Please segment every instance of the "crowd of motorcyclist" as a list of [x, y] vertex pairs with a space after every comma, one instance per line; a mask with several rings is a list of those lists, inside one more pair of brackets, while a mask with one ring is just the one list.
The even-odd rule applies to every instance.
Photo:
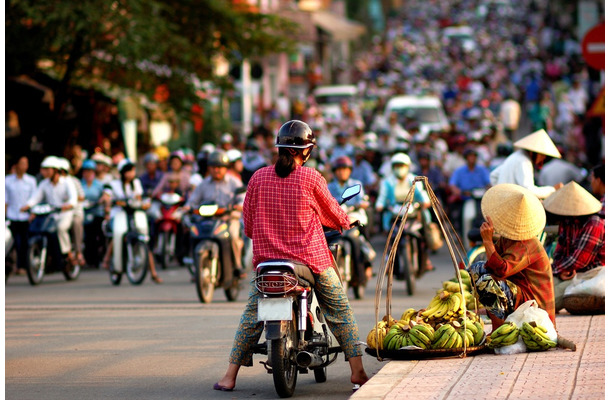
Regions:
[[[25, 268], [27, 238], [28, 208], [43, 200], [62, 210], [58, 215], [59, 244], [67, 262], [108, 268], [112, 252], [95, 247], [112, 229], [113, 203], [126, 197], [141, 197], [146, 204], [147, 226], [140, 229], [151, 234], [150, 248], [154, 250], [157, 236], [156, 222], [161, 216], [160, 195], [174, 192], [185, 200], [176, 219], [197, 211], [199, 205], [212, 202], [234, 210], [227, 217], [231, 225], [232, 247], [236, 254], [243, 254], [245, 249], [239, 216], [243, 194], [235, 194], [260, 167], [275, 163], [274, 130], [288, 118], [301, 119], [310, 125], [319, 142], [308, 164], [319, 170], [328, 181], [334, 195], [351, 183], [362, 182], [364, 191], [347, 205], [361, 215], [363, 238], [388, 232], [392, 219], [391, 207], [403, 202], [414, 176], [423, 174], [454, 224], [460, 230], [463, 203], [473, 196], [473, 191], [490, 187], [490, 173], [513, 152], [511, 140], [517, 139], [519, 126], [530, 132], [538, 128], [546, 129], [569, 162], [554, 159], [539, 172], [549, 186], [574, 180], [585, 182], [587, 174], [580, 165], [593, 166], [598, 159], [582, 151], [583, 143], [599, 133], [586, 131], [583, 108], [596, 88], [587, 69], [578, 61], [571, 38], [558, 15], [538, 1], [513, 4], [510, 12], [500, 13], [477, 8], [474, 2], [441, 2], [438, 8], [423, 6], [389, 20], [386, 37], [374, 39], [374, 44], [358, 57], [356, 80], [364, 98], [374, 99], [374, 107], [354, 108], [345, 101], [340, 119], [326, 119], [312, 98], [295, 102], [290, 113], [275, 120], [262, 119], [263, 123], [248, 139], [226, 133], [219, 136], [216, 144], [206, 143], [199, 149], [182, 149], [171, 152], [163, 145], [145, 154], [139, 164], [95, 151], [79, 166], [65, 159], [50, 156], [44, 160], [36, 179], [28, 175], [27, 157], [19, 158], [6, 182], [7, 214], [19, 252], [19, 272]], [[383, 105], [390, 96], [402, 93], [431, 93], [440, 97], [451, 121], [449, 129], [421, 131], [416, 120], [391, 115], [387, 122], [383, 117]], [[439, 40], [441, 28], [459, 22], [475, 27], [478, 48], [472, 49]], [[421, 204], [422, 218], [430, 222], [430, 194], [418, 186], [415, 201]], [[244, 269], [247, 258], [236, 257], [237, 268]], [[175, 250], [182, 256], [188, 255], [188, 248]], [[189, 235], [185, 227], [180, 234]]]

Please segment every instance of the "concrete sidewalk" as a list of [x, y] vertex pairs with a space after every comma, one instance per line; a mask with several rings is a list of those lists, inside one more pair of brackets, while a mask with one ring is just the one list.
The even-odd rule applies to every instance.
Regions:
[[[437, 400], [442, 399], [554, 399], [584, 399], [588, 400], [605, 399], [605, 316], [575, 316], [566, 314], [565, 309], [556, 319], [559, 334], [577, 344], [577, 351], [561, 349], [512, 355], [483, 354], [471, 357], [448, 359], [433, 359], [421, 361], [391, 361], [386, 365], [350, 398], [354, 400], [397, 399]], [[366, 353], [363, 357], [372, 357]]]

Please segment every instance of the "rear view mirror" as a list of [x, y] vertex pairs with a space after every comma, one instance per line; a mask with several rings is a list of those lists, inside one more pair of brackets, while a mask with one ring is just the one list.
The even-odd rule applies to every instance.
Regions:
[[342, 204], [356, 196], [361, 192], [361, 186], [362, 185], [358, 184], [357, 185], [351, 186], [345, 189], [341, 196], [342, 198], [341, 204]]

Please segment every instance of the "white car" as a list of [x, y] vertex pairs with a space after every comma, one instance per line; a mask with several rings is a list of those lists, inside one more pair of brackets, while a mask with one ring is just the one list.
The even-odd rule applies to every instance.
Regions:
[[321, 110], [323, 115], [326, 120], [337, 121], [341, 119], [341, 105], [342, 101], [347, 101], [350, 108], [354, 110], [358, 116], [361, 114], [361, 109], [360, 100], [358, 94], [358, 88], [354, 85], [332, 85], [328, 86], [321, 86], [314, 89], [313, 94], [316, 101]]
[[396, 113], [398, 117], [398, 121], [404, 124], [407, 118], [415, 120], [418, 123], [421, 133], [426, 136], [432, 130], [443, 130], [449, 128], [449, 123], [440, 99], [434, 96], [424, 96], [403, 95], [390, 98], [387, 103], [384, 113], [385, 120], [388, 121], [391, 114]]

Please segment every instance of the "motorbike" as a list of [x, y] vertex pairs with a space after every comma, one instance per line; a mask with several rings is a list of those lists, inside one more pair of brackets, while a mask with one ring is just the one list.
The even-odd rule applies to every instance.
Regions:
[[6, 220], [5, 223], [5, 284], [7, 281], [9, 276], [13, 269], [16, 264], [16, 258], [12, 256], [14, 252], [13, 251], [15, 243], [10, 227], [10, 221]]
[[[268, 360], [261, 363], [273, 377], [275, 389], [280, 397], [289, 397], [293, 395], [296, 386], [297, 374], [312, 370], [317, 383], [325, 382], [327, 378], [327, 366], [336, 360], [341, 350], [337, 340], [331, 332], [320, 309], [313, 287], [315, 282], [312, 272], [307, 266], [291, 260], [268, 260], [259, 264], [256, 269], [254, 284], [259, 293], [258, 308], [258, 320], [264, 322], [265, 340], [254, 347], [254, 353], [266, 355]], [[359, 185], [346, 188], [342, 196], [342, 203], [357, 195], [361, 189]]]
[[100, 204], [86, 200], [83, 202], [84, 216], [84, 255], [87, 265], [93, 266], [97, 267], [100, 260], [102, 260], [106, 250], [106, 242], [102, 226], [104, 218], [99, 213], [99, 209], [103, 206]]
[[[403, 228], [394, 261], [394, 273], [398, 279], [404, 279], [406, 282], [406, 291], [408, 295], [413, 295], [415, 291], [415, 287], [416, 279], [425, 273], [428, 260], [427, 247], [423, 230], [423, 220], [422, 211], [418, 203], [413, 203], [409, 208], [406, 222]], [[403, 213], [402, 206], [397, 204], [390, 210], [395, 218], [399, 216]], [[391, 234], [391, 239], [392, 243], [399, 234], [400, 222], [397, 222]]]
[[137, 226], [146, 226], [147, 221], [142, 206], [142, 202], [133, 199], [113, 201], [113, 205], [121, 207], [121, 211], [115, 215], [112, 228], [112, 232], [107, 232], [112, 239], [113, 252], [112, 259], [109, 270], [110, 280], [113, 285], [120, 285], [124, 273], [132, 285], [138, 285], [142, 283], [146, 277], [149, 266], [148, 246], [149, 236], [138, 231]]
[[475, 228], [479, 228], [483, 221], [483, 218], [481, 208], [481, 200], [486, 190], [485, 188], [475, 188], [470, 193], [470, 197], [463, 202], [462, 209], [461, 223], [462, 229], [462, 236], [464, 243], [467, 243], [469, 239], [468, 235], [471, 229]]
[[[329, 230], [325, 230], [325, 235], [331, 251], [337, 263], [346, 293], [351, 286], [355, 299], [363, 299], [368, 280], [365, 271], [375, 257], [375, 252], [370, 244], [361, 232], [361, 226], [346, 230], [339, 234], [335, 231]], [[343, 207], [351, 219], [359, 219], [362, 224], [362, 219], [366, 219], [366, 215], [353, 207]]]
[[29, 241], [27, 274], [30, 285], [37, 285], [41, 283], [45, 274], [62, 271], [67, 281], [76, 280], [80, 273], [80, 266], [76, 263], [73, 265], [67, 262], [62, 255], [57, 234], [57, 216], [61, 210], [48, 204], [38, 204], [31, 208], [30, 212], [34, 217], [29, 226]]
[[180, 245], [180, 239], [182, 239], [181, 231], [182, 227], [181, 222], [182, 214], [179, 210], [184, 203], [184, 198], [176, 193], [163, 193], [159, 198], [161, 205], [161, 216], [156, 222], [156, 231], [157, 239], [154, 252], [155, 256], [159, 259], [160, 263], [162, 269], [166, 269], [172, 261], [181, 261], [177, 253]]
[[235, 255], [232, 250], [229, 231], [229, 224], [225, 217], [230, 213], [230, 209], [220, 207], [216, 204], [204, 204], [185, 221], [189, 229], [192, 253], [192, 257], [184, 259], [194, 273], [197, 296], [202, 303], [210, 303], [216, 288], [223, 287], [227, 301], [236, 301], [240, 290], [240, 280], [234, 257], [241, 257], [241, 255]]

